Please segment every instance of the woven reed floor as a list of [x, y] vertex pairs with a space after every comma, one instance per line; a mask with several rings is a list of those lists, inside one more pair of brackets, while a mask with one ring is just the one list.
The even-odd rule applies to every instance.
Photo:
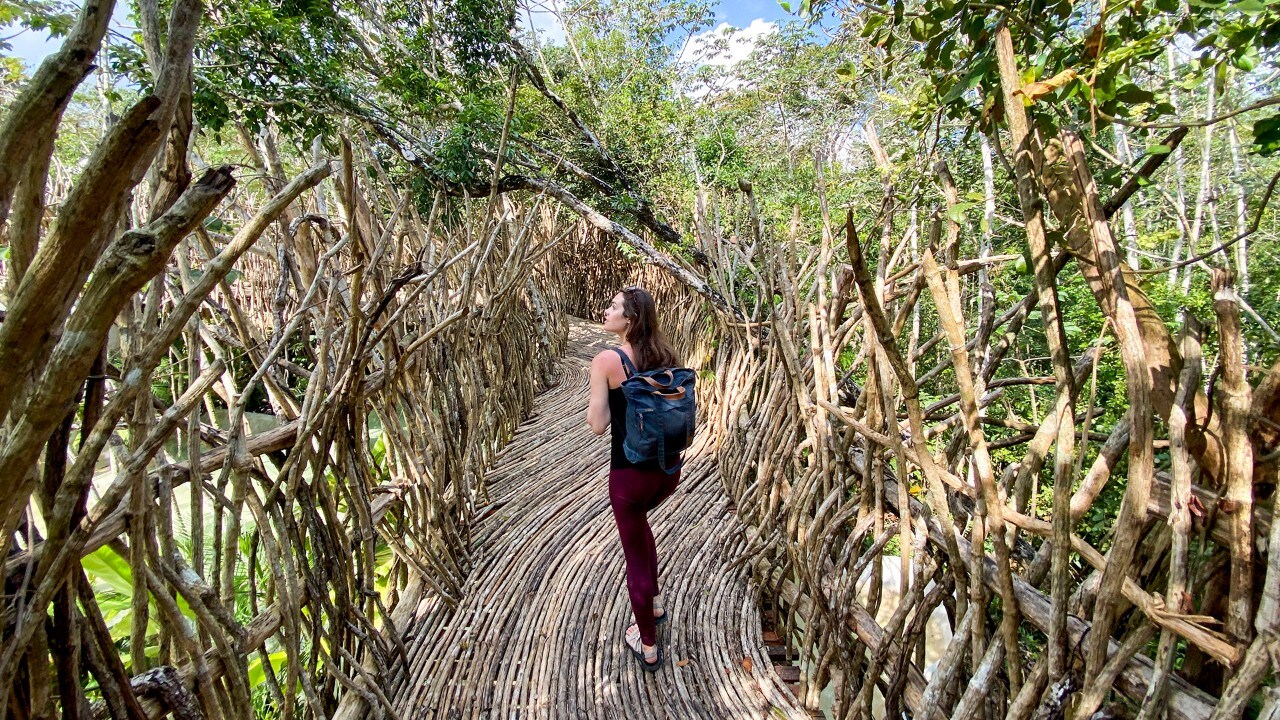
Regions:
[[388, 690], [397, 713], [402, 719], [563, 718], [808, 718], [774, 671], [766, 654], [759, 614], [743, 569], [728, 568], [741, 549], [733, 531], [735, 520], [719, 483], [712, 454], [696, 445], [689, 454], [679, 489], [650, 516], [659, 553], [660, 583], [671, 621], [658, 629], [667, 662], [657, 674], [644, 674], [621, 640], [633, 618], [625, 587], [624, 562], [607, 495], [608, 436], [594, 437], [584, 423], [590, 359], [614, 338], [590, 323], [574, 322], [559, 385], [539, 396], [531, 418], [502, 452], [488, 478], [491, 503], [480, 509], [472, 538], [474, 563], [464, 597], [455, 613], [427, 612], [408, 625], [409, 671]]

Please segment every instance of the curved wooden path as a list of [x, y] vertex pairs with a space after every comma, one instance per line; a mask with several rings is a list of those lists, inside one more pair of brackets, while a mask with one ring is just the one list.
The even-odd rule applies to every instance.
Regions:
[[480, 509], [472, 538], [474, 565], [461, 603], [454, 613], [430, 613], [431, 619], [407, 626], [410, 668], [389, 699], [401, 719], [548, 718], [557, 720], [597, 718], [808, 718], [773, 670], [766, 654], [759, 613], [743, 569], [728, 568], [740, 550], [733, 516], [715, 473], [714, 457], [705, 447], [692, 449], [678, 491], [650, 516], [659, 552], [661, 586], [671, 621], [658, 629], [667, 658], [664, 668], [652, 676], [642, 671], [621, 640], [633, 617], [627, 597], [622, 554], [607, 495], [608, 439], [592, 435], [585, 423], [589, 362], [613, 337], [584, 322], [574, 322], [559, 385], [538, 397], [533, 414], [501, 454], [489, 476], [490, 503]]

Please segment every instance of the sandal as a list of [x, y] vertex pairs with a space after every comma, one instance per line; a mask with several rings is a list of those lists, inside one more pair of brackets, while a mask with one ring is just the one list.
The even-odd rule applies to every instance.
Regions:
[[654, 616], [654, 620], [655, 626], [659, 626], [665, 624], [668, 619], [668, 612], [663, 608], [662, 614]]
[[[661, 647], [656, 647], [656, 658], [651, 663], [644, 655], [642, 642], [639, 636], [639, 631], [637, 626], [633, 624], [629, 627], [624, 635], [624, 642], [633, 655], [638, 659], [643, 670], [650, 673], [658, 672], [664, 661], [664, 655]], [[630, 632], [635, 627], [635, 633]]]

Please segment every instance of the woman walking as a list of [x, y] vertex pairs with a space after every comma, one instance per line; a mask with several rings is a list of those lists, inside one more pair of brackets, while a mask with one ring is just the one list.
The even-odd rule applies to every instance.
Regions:
[[[609, 480], [610, 501], [624, 551], [628, 591], [636, 622], [627, 629], [623, 639], [647, 672], [654, 672], [663, 664], [664, 654], [656, 645], [656, 626], [666, 621], [666, 612], [661, 606], [658, 582], [658, 564], [655, 543], [646, 515], [675, 491], [681, 473], [666, 474], [656, 459], [633, 464], [626, 457], [622, 448], [626, 433], [627, 400], [620, 386], [634, 372], [679, 365], [676, 354], [659, 330], [654, 299], [647, 290], [632, 286], [619, 292], [604, 313], [604, 329], [618, 335], [619, 348], [602, 351], [593, 359], [590, 372], [590, 391], [587, 422], [596, 435], [611, 429], [611, 454]], [[673, 467], [679, 460], [678, 454], [665, 459], [666, 467]]]

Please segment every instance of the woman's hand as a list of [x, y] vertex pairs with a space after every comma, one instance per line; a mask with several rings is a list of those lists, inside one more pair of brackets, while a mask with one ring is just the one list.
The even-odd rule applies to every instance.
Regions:
[[616, 357], [616, 353], [606, 350], [596, 355], [592, 362], [589, 375], [589, 401], [587, 411], [587, 423], [593, 432], [598, 435], [605, 433], [609, 428], [611, 417], [608, 399], [609, 386], [608, 379], [612, 365], [619, 362]]

